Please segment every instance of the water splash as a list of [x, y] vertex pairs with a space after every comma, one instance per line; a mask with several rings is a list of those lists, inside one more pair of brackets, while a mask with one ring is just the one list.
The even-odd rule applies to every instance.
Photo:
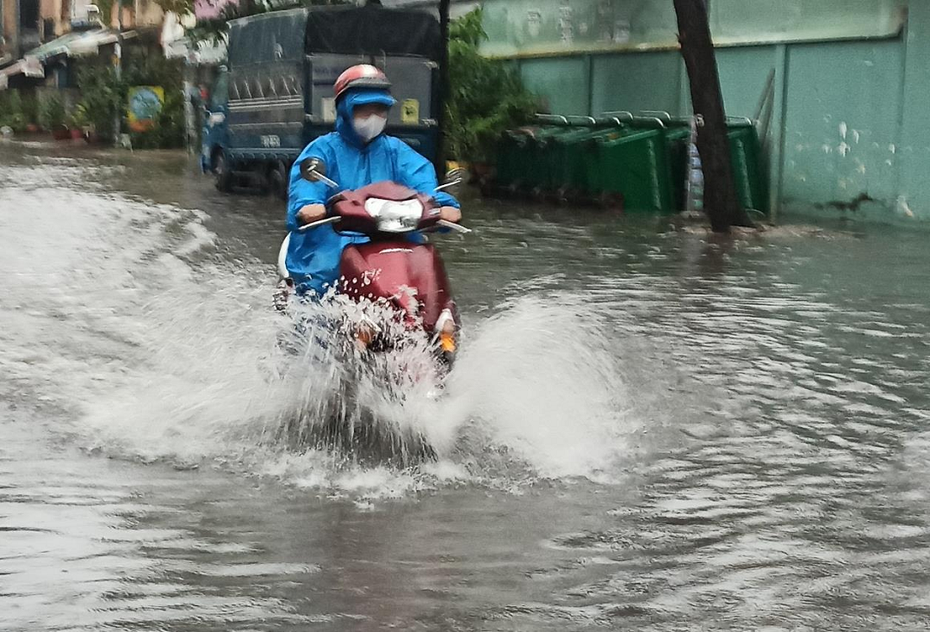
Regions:
[[[475, 324], [463, 341], [462, 352], [439, 401], [426, 396], [434, 382], [408, 379], [422, 372], [409, 367], [429, 355], [426, 349], [415, 347], [379, 357], [379, 370], [359, 377], [339, 354], [333, 337], [344, 335], [321, 324], [336, 321], [335, 313], [307, 315], [307, 310], [344, 310], [346, 306], [305, 308], [303, 318], [314, 325], [300, 337], [314, 341], [296, 353], [285, 351], [294, 331], [291, 320], [274, 315], [265, 307], [254, 309], [247, 297], [258, 300], [244, 284], [196, 305], [177, 288], [149, 303], [152, 338], [161, 341], [137, 376], [102, 402], [88, 415], [97, 447], [145, 460], [166, 459], [181, 465], [198, 465], [208, 460], [237, 470], [279, 477], [286, 481], [336, 494], [393, 497], [466, 479], [510, 488], [516, 480], [534, 480], [538, 477], [597, 476], [619, 464], [625, 451], [625, 394], [612, 347], [595, 312], [571, 295], [525, 297], [503, 306], [495, 316]], [[359, 460], [357, 453], [329, 454], [317, 441], [329, 420], [384, 429], [379, 442], [422, 436], [435, 453], [439, 462]], [[384, 376], [396, 376], [385, 387]]]
[[496, 446], [504, 446], [544, 477], [587, 476], [612, 466], [624, 452], [624, 390], [607, 327], [593, 308], [584, 304], [582, 297], [568, 292], [545, 296], [529, 295], [502, 307], [497, 314], [479, 325], [466, 343], [458, 366], [449, 379], [450, 400], [445, 404], [443, 433], [448, 439], [451, 427], [476, 420]]
[[[425, 436], [438, 458], [410, 467], [388, 463], [361, 464], [351, 455], [332, 455], [303, 440], [301, 433], [319, 426], [335, 407], [348, 405], [336, 397], [354, 376], [321, 344], [288, 354], [281, 342], [293, 333], [293, 322], [271, 310], [272, 267], [255, 260], [237, 261], [235, 267], [217, 256], [216, 236], [204, 227], [205, 214], [111, 195], [68, 190], [70, 212], [60, 220], [65, 230], [54, 244], [47, 239], [45, 224], [26, 214], [4, 214], [4, 226], [17, 237], [19, 246], [3, 253], [8, 269], [24, 273], [9, 288], [10, 309], [39, 301], [42, 308], [30, 317], [11, 310], [5, 339], [12, 343], [0, 362], [24, 383], [72, 409], [75, 421], [52, 430], [88, 450], [144, 462], [165, 461], [180, 467], [216, 466], [247, 474], [278, 476], [288, 482], [334, 494], [395, 496], [465, 480], [505, 487], [538, 477], [592, 476], [614, 464], [623, 453], [623, 388], [598, 315], [575, 294], [547, 295], [539, 287], [468, 326], [459, 360], [439, 401], [426, 397], [430, 380], [395, 379], [387, 390], [370, 375], [355, 385], [355, 406], [390, 431]], [[377, 375], [413, 375], [423, 372], [409, 367], [427, 355], [422, 348], [383, 357]], [[65, 191], [34, 189], [30, 186], [6, 189], [13, 203], [50, 203]], [[81, 172], [80, 166], [56, 165], [55, 172], [72, 186]], [[27, 185], [40, 177], [42, 168], [29, 168]], [[42, 261], [43, 274], [26, 275], [36, 261]], [[352, 305], [340, 304], [341, 317], [352, 316]], [[311, 339], [333, 332], [311, 332]]]

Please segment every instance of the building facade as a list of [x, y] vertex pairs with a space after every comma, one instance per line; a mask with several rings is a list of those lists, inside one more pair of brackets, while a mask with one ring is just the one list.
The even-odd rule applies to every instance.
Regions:
[[[30, 50], [76, 29], [100, 25], [114, 28], [119, 24], [118, 3], [112, 2], [110, 16], [101, 17], [95, 3], [90, 0], [0, 0], [0, 63], [17, 59]], [[164, 13], [155, 0], [134, 0], [122, 6], [122, 24], [125, 29], [160, 28], [164, 20]]]

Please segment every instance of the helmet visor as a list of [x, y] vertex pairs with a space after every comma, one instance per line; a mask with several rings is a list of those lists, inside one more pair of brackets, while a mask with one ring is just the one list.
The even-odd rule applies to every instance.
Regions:
[[346, 96], [347, 105], [352, 109], [358, 106], [372, 104], [380, 104], [390, 108], [396, 104], [396, 100], [384, 90], [358, 89], [352, 89]]

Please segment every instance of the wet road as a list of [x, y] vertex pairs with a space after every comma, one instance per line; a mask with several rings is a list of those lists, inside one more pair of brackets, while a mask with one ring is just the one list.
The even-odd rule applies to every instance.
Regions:
[[930, 256], [926, 234], [863, 226], [786, 226], [760, 237], [719, 245], [692, 231], [672, 231], [664, 221], [473, 200], [465, 213], [476, 234], [441, 242], [467, 326], [464, 349], [443, 401], [418, 412], [441, 448], [439, 461], [412, 468], [354, 465], [320, 453], [289, 450], [276, 432], [309, 385], [269, 381], [266, 363], [282, 323], [269, 309], [282, 211], [269, 198], [218, 195], [182, 156], [154, 153], [117, 153], [34, 144], [5, 144], [0, 156], [0, 630], [585, 630], [920, 630], [930, 625], [930, 296], [927, 285]]

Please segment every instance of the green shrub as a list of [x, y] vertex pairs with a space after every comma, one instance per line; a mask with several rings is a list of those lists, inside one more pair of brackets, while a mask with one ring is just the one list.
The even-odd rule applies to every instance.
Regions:
[[496, 145], [504, 131], [529, 122], [537, 110], [537, 98], [524, 87], [518, 74], [503, 62], [482, 57], [479, 52], [480, 43], [487, 38], [482, 26], [482, 12], [479, 8], [453, 22], [450, 27], [449, 58], [450, 91], [446, 106], [446, 131], [450, 156], [458, 160], [472, 162], [487, 162], [493, 157]]
[[30, 96], [23, 96], [19, 90], [13, 89], [0, 92], [0, 127], [9, 126], [16, 132], [22, 132], [26, 130], [27, 125], [37, 123], [37, 111], [35, 99]]
[[18, 90], [7, 90], [0, 93], [0, 127], [7, 126], [11, 128], [15, 131], [20, 132], [25, 129], [25, 122], [22, 111], [22, 105], [20, 96]]
[[87, 115], [87, 120], [101, 138], [112, 138], [114, 131], [114, 122], [118, 112], [123, 112], [126, 96], [126, 92], [123, 83], [117, 79], [113, 68], [109, 63], [101, 62], [85, 65], [79, 69], [77, 81], [81, 94], [79, 105]]
[[183, 146], [185, 138], [185, 126], [183, 106], [183, 95], [179, 90], [165, 93], [165, 101], [161, 110], [154, 119], [154, 125], [152, 129], [144, 132], [132, 132], [132, 146], [139, 148], [174, 148]]
[[39, 108], [38, 115], [39, 123], [44, 129], [50, 130], [64, 126], [66, 118], [66, 111], [64, 103], [61, 98], [54, 94], [48, 94], [39, 104]]
[[159, 86], [164, 89], [165, 102], [152, 130], [141, 132], [131, 132], [132, 146], [140, 148], [170, 148], [183, 146], [185, 137], [182, 84], [183, 76], [183, 63], [177, 60], [168, 60], [158, 55], [152, 55], [141, 49], [128, 49], [123, 59], [121, 78], [117, 79], [114, 68], [109, 63], [97, 63], [86, 66], [78, 72], [78, 84], [82, 95], [79, 105], [85, 114], [88, 121], [102, 138], [112, 138], [114, 122], [118, 112], [121, 121], [125, 124], [128, 91], [130, 86]]
[[82, 129], [90, 125], [90, 120], [85, 106], [79, 103], [75, 107], [68, 117], [68, 126], [74, 129]]
[[26, 124], [39, 124], [39, 115], [38, 117], [39, 105], [37, 100], [32, 94], [28, 94], [24, 95], [21, 95], [22, 109], [23, 116]]
[[132, 54], [127, 60], [125, 74], [127, 85], [135, 86], [146, 85], [163, 87], [165, 98], [162, 109], [155, 118], [153, 128], [147, 131], [131, 133], [133, 146], [143, 148], [176, 148], [184, 146], [185, 134], [183, 80], [183, 63], [179, 60], [168, 60], [161, 56]]

